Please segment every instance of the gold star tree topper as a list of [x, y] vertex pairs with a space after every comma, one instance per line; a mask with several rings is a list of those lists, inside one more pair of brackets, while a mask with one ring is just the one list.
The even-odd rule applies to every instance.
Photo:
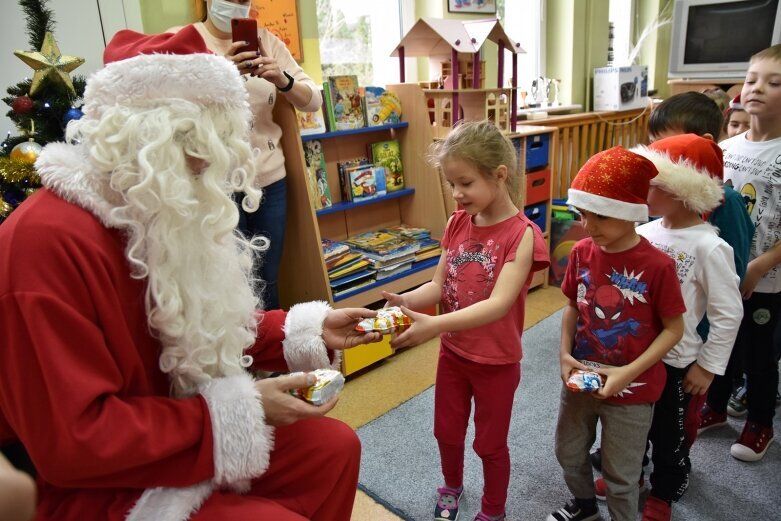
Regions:
[[21, 51], [14, 51], [14, 54], [29, 66], [35, 70], [29, 94], [34, 96], [40, 88], [44, 79], [49, 76], [53, 81], [61, 81], [74, 98], [76, 93], [69, 73], [85, 62], [84, 58], [66, 55], [62, 55], [52, 33], [46, 32], [41, 50], [37, 52]]

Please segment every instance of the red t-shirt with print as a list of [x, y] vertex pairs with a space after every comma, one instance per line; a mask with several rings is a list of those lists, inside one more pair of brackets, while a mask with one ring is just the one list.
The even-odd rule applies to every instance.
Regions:
[[525, 298], [534, 272], [545, 268], [550, 264], [547, 245], [539, 228], [521, 212], [501, 222], [488, 226], [474, 226], [470, 215], [462, 210], [454, 212], [444, 234], [441, 245], [446, 248], [447, 270], [442, 290], [441, 302], [445, 313], [455, 311], [489, 298], [505, 263], [514, 260], [519, 245], [528, 227], [533, 229], [533, 260], [529, 275], [515, 302], [505, 316], [489, 324], [472, 329], [441, 333], [441, 341], [444, 346], [459, 355], [475, 362], [495, 365], [519, 362], [522, 356], [521, 335], [523, 330]]
[[[604, 252], [589, 237], [580, 241], [573, 247], [561, 289], [568, 298], [577, 304], [578, 316], [573, 357], [589, 366], [623, 366], [629, 364], [643, 353], [663, 329], [661, 317], [671, 317], [685, 313], [685, 308], [673, 260], [642, 237], [637, 245], [626, 251], [615, 253]], [[649, 403], [658, 401], [665, 383], [665, 371], [661, 360], [637, 377], [625, 390], [607, 400], [622, 404]]]

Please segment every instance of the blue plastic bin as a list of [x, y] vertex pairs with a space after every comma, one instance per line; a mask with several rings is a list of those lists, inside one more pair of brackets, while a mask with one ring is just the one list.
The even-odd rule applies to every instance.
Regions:
[[540, 135], [528, 136], [526, 145], [526, 170], [532, 170], [548, 166], [550, 134], [542, 134]]
[[546, 229], [547, 207], [547, 202], [541, 203], [525, 207], [524, 210], [525, 215], [541, 229], [544, 233]]

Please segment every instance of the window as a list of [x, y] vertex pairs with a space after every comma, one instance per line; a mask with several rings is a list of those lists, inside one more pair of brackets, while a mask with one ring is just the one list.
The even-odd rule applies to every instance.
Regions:
[[[518, 55], [518, 76], [517, 87], [521, 90], [529, 91], [533, 80], [545, 74], [544, 67], [544, 47], [543, 43], [545, 38], [543, 0], [498, 0], [497, 5], [497, 11], [505, 31], [510, 38], [519, 43], [526, 53]], [[508, 51], [505, 56], [505, 67], [504, 76], [506, 84], [510, 85], [512, 73], [512, 60], [511, 55]]]
[[609, 5], [609, 20], [613, 25], [613, 65], [619, 66], [630, 65], [629, 60], [629, 55], [631, 47], [631, 39], [630, 41], [632, 14], [632, 0], [610, 0]]
[[390, 54], [402, 37], [401, 8], [402, 0], [317, 0], [318, 27], [323, 78], [333, 75], [356, 74], [360, 85], [385, 85], [399, 82], [398, 58], [391, 58]]

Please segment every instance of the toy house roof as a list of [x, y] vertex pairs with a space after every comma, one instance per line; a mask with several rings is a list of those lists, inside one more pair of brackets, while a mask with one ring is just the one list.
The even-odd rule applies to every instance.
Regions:
[[507, 35], [498, 19], [464, 20], [432, 18], [420, 18], [406, 34], [392, 52], [391, 56], [399, 56], [399, 48], [403, 47], [405, 57], [447, 55], [453, 50], [464, 53], [477, 53], [487, 39], [497, 43], [502, 39], [505, 43], [505, 48], [515, 53], [525, 53], [519, 43], [515, 42]]

